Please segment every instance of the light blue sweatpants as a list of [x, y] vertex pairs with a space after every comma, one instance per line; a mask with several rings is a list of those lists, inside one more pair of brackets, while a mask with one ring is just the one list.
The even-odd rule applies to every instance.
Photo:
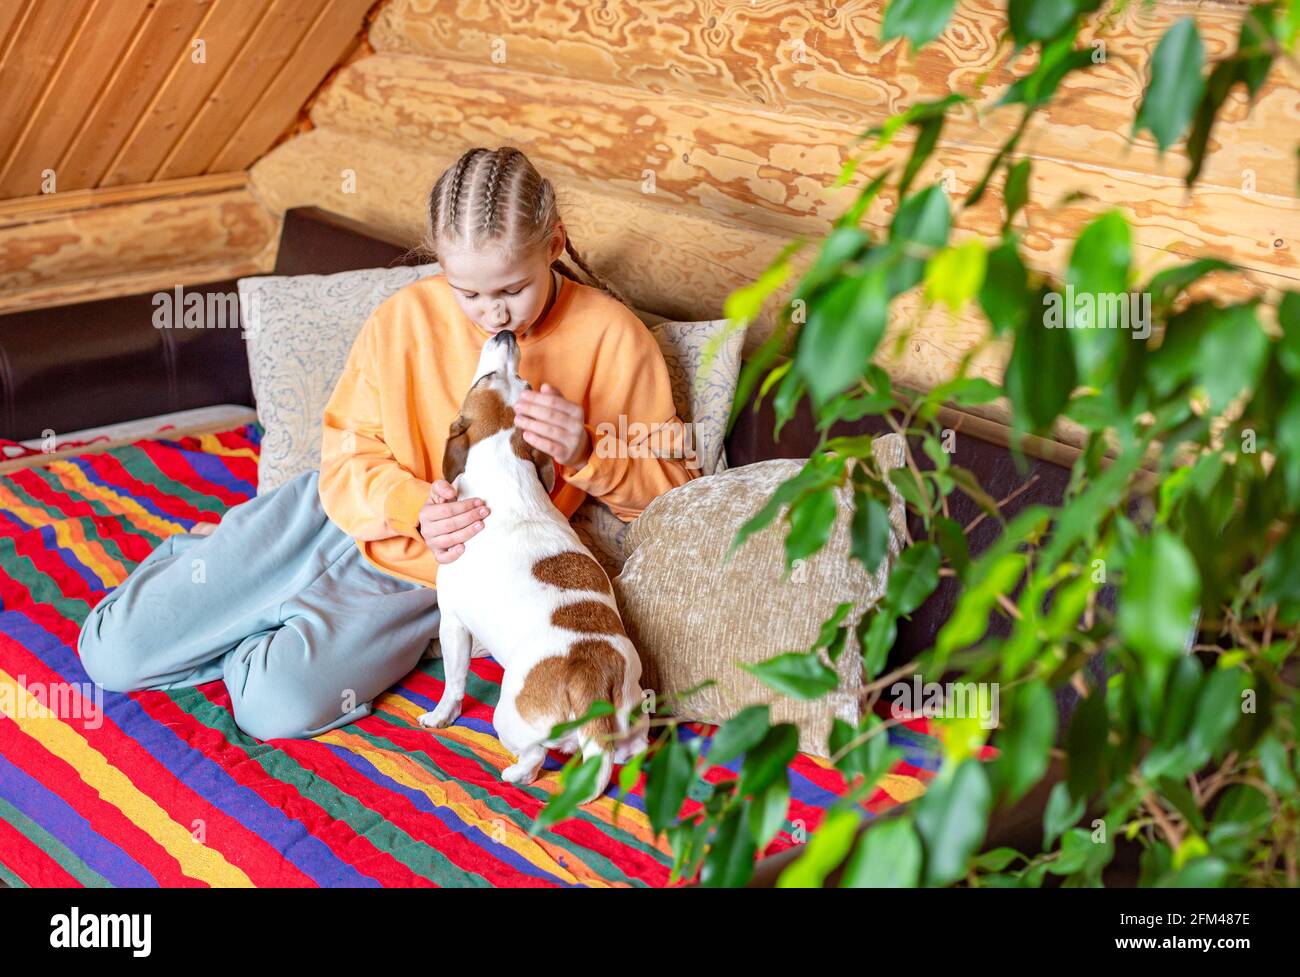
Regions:
[[372, 700], [411, 672], [440, 626], [436, 589], [395, 578], [371, 566], [355, 542], [327, 517], [318, 498], [318, 472], [312, 471], [228, 510], [211, 536], [183, 533], [167, 538], [90, 612], [80, 632], [77, 651], [90, 678], [111, 692], [186, 687], [222, 678], [230, 692], [236, 725], [258, 739], [312, 737], [369, 715]]

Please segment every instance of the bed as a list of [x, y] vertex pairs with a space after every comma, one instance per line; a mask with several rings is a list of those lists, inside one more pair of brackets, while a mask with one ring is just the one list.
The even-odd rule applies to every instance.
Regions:
[[[415, 718], [436, 703], [442, 690], [441, 660], [430, 659], [377, 702], [373, 716], [312, 740], [256, 741], [235, 727], [223, 682], [186, 690], [108, 694], [88, 681], [76, 654], [76, 638], [86, 613], [166, 536], [208, 521], [255, 494], [262, 427], [255, 421], [223, 430], [191, 433], [172, 429], [116, 447], [67, 456], [0, 475], [0, 879], [10, 886], [481, 886], [643, 887], [668, 885], [672, 859], [666, 839], [654, 840], [643, 812], [640, 785], [616, 806], [617, 786], [578, 816], [532, 838], [528, 826], [556, 785], [561, 756], [551, 755], [538, 782], [524, 789], [501, 782], [497, 772], [510, 762], [490, 724], [502, 670], [489, 658], [475, 660], [463, 716], [454, 727], [434, 732], [419, 728]], [[813, 831], [846, 784], [826, 760], [800, 754], [790, 768], [792, 802], [784, 829], [764, 854], [773, 855]], [[919, 795], [938, 763], [939, 745], [922, 718], [890, 730], [904, 756], [866, 805], [876, 815]], [[738, 774], [739, 760], [709, 770], [711, 784]], [[693, 795], [682, 809], [687, 818], [708, 798]], [[694, 724], [687, 735], [708, 739], [713, 728]]]

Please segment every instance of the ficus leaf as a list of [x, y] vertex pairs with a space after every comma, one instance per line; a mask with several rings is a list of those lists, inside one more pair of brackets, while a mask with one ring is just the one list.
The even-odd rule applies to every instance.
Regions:
[[1241, 79], [1241, 64], [1234, 57], [1218, 62], [1212, 70], [1206, 83], [1197, 108], [1191, 131], [1187, 140], [1186, 149], [1190, 165], [1184, 180], [1189, 188], [1194, 185], [1202, 169], [1210, 135], [1217, 120], [1218, 112], [1234, 84]]
[[786, 377], [798, 375], [817, 401], [824, 403], [855, 383], [863, 374], [884, 332], [888, 311], [888, 266], [879, 261], [858, 275], [842, 277], [809, 303], [808, 318], [800, 334], [795, 359], [795, 372]]
[[1014, 693], [1010, 722], [1006, 723], [998, 743], [1000, 753], [993, 766], [993, 772], [1001, 798], [1006, 804], [1014, 804], [1043, 776], [1049, 765], [1049, 752], [1054, 743], [1057, 729], [1057, 708], [1055, 699], [1045, 682], [1037, 680], [1019, 687]]
[[1015, 237], [1007, 237], [988, 254], [985, 277], [979, 293], [980, 304], [996, 336], [1006, 332], [1017, 333], [1030, 312], [1030, 296], [1028, 288], [1028, 273], [1019, 255]]
[[921, 169], [932, 154], [942, 131], [945, 119], [942, 114], [925, 120], [918, 125], [917, 137], [907, 163], [901, 176], [898, 191], [900, 197], [904, 196]]
[[950, 227], [950, 208], [948, 198], [942, 187], [935, 184], [905, 199], [899, 209], [891, 225], [890, 236], [892, 241], [915, 244], [931, 249], [940, 249], [947, 243]]
[[840, 882], [841, 887], [870, 888], [910, 888], [919, 885], [922, 860], [922, 846], [911, 817], [902, 816], [887, 819], [870, 827], [864, 832], [845, 869]]
[[863, 660], [864, 675], [869, 679], [873, 679], [883, 670], [888, 654], [897, 636], [897, 614], [887, 607], [879, 607], [874, 613], [864, 614], [859, 631]]
[[[855, 777], [862, 777], [864, 786], [871, 787], [892, 768], [895, 762], [903, 757], [901, 751], [890, 745], [886, 732], [880, 729], [883, 722], [879, 716], [868, 713], [856, 727], [837, 717], [833, 721], [828, 743], [832, 756], [838, 756], [836, 766], [851, 783]], [[848, 745], [860, 739], [853, 747]]]
[[665, 830], [675, 822], [694, 777], [694, 762], [692, 754], [678, 738], [674, 729], [672, 734], [662, 742], [649, 762], [645, 795], [645, 809], [653, 831], [657, 834]]
[[722, 725], [712, 739], [707, 756], [710, 763], [716, 765], [724, 764], [740, 755], [762, 740], [767, 733], [770, 720], [768, 705], [755, 705], [743, 709]]
[[881, 40], [886, 41], [905, 35], [914, 48], [918, 48], [932, 40], [940, 34], [952, 15], [956, 0], [890, 0], [882, 25]]
[[530, 829], [530, 834], [535, 835], [556, 824], [571, 817], [596, 788], [603, 760], [599, 755], [583, 759], [581, 755], [576, 753], [562, 774], [562, 790], [557, 794], [551, 796], [546, 805], [539, 813]]
[[808, 558], [822, 549], [829, 539], [838, 511], [835, 489], [826, 487], [811, 492], [801, 497], [790, 507], [788, 518], [790, 528], [784, 543], [786, 565], [791, 568], [796, 561]]
[[1150, 79], [1134, 124], [1134, 134], [1146, 128], [1152, 131], [1161, 154], [1180, 137], [1192, 121], [1205, 88], [1202, 70], [1204, 51], [1194, 17], [1184, 17], [1171, 26], [1162, 37], [1150, 61]]
[[1003, 226], [1004, 232], [1009, 229], [1015, 215], [1024, 207], [1028, 200], [1028, 190], [1031, 167], [1030, 159], [1024, 159], [1009, 167], [1004, 190], [1004, 202], [1006, 209], [1006, 218]]
[[1152, 297], [1152, 303], [1157, 308], [1167, 308], [1178, 295], [1205, 275], [1217, 271], [1230, 271], [1235, 269], [1234, 265], [1216, 258], [1202, 258], [1158, 273], [1152, 277], [1145, 289]]
[[788, 652], [757, 663], [739, 663], [741, 667], [775, 690], [796, 699], [805, 700], [815, 699], [838, 687], [838, 677], [834, 670], [823, 662], [818, 652]]
[[[1133, 323], [1111, 318], [1127, 310], [1131, 318], [1132, 309], [1127, 296], [1132, 247], [1131, 232], [1127, 222], [1118, 210], [1110, 210], [1093, 221], [1081, 232], [1073, 249], [1067, 272], [1067, 282], [1074, 292], [1067, 294], [1065, 305], [1068, 333], [1073, 339], [1080, 378], [1086, 382], [1099, 383], [1109, 379], [1119, 358], [1115, 350], [1119, 344], [1132, 341], [1122, 327], [1129, 327]], [[1121, 296], [1125, 300], [1121, 303], [1112, 299]]]
[[1037, 293], [1041, 301], [1030, 300], [1029, 307], [1017, 335], [1004, 380], [1004, 388], [1012, 403], [1017, 419], [1023, 421], [1026, 429], [1035, 433], [1046, 433], [1064, 408], [1077, 382], [1077, 371], [1074, 349], [1069, 330], [1048, 324], [1045, 315], [1051, 296], [1059, 294], [1044, 291]]
[[1142, 539], [1126, 564], [1117, 619], [1120, 633], [1128, 645], [1139, 655], [1172, 658], [1183, 653], [1191, 633], [1193, 613], [1199, 605], [1200, 581], [1195, 562], [1183, 543], [1171, 533], [1161, 529]]
[[952, 652], [973, 643], [983, 636], [988, 626], [990, 613], [999, 595], [1010, 594], [1025, 571], [1026, 559], [1023, 553], [1011, 553], [1003, 556], [990, 567], [988, 572], [963, 591], [951, 615], [939, 631], [935, 644], [936, 664], [944, 663]]
[[1057, 37], [1083, 11], [1096, 8], [1097, 3], [1083, 0], [1008, 0], [1008, 16], [1010, 28], [1018, 49], [1036, 41], [1045, 41]]
[[884, 504], [864, 491], [854, 489], [854, 509], [850, 529], [850, 557], [859, 561], [868, 574], [875, 574], [887, 554], [892, 531], [888, 510]]
[[788, 771], [782, 770], [753, 801], [749, 808], [750, 832], [754, 839], [757, 852], [763, 852], [785, 824], [790, 801], [790, 789]]
[[1058, 837], [1071, 826], [1078, 822], [1086, 810], [1086, 798], [1072, 798], [1066, 782], [1060, 781], [1055, 784], [1049, 794], [1048, 803], [1043, 815], [1043, 850], [1050, 850]]
[[700, 881], [701, 887], [738, 888], [744, 886], [752, 876], [756, 845], [750, 829], [750, 822], [745, 805], [741, 804], [734, 808], [724, 819], [718, 828], [702, 866]]
[[740, 789], [745, 795], [756, 796], [778, 777], [784, 775], [786, 768], [798, 751], [798, 728], [791, 723], [780, 723], [771, 727], [761, 741], [746, 753], [741, 767]]
[[914, 612], [934, 590], [938, 583], [938, 572], [941, 561], [941, 553], [935, 543], [921, 542], [906, 548], [897, 558], [888, 583], [884, 603], [897, 615], [905, 615]]
[[[1094, 63], [1091, 49], [1074, 49], [1074, 33], [1068, 32], [1060, 35], [1044, 45], [1043, 52], [1038, 64], [1030, 73], [1017, 79], [1002, 97], [999, 104], [1024, 104], [1033, 110], [1050, 101], [1065, 76], [1072, 71], [1090, 66]], [[1035, 3], [1035, 6], [1051, 6], [1052, 4]]]
[[853, 844], [861, 817], [859, 812], [849, 807], [836, 807], [831, 810], [809, 840], [803, 854], [786, 868], [777, 879], [777, 888], [814, 888], [823, 886], [827, 877], [847, 856]]
[[983, 243], [975, 238], [958, 245], [947, 247], [935, 254], [927, 263], [924, 280], [926, 299], [932, 301], [942, 301], [956, 314], [969, 301], [975, 298], [984, 282], [987, 259], [987, 252]]
[[968, 861], [985, 836], [992, 795], [983, 764], [976, 759], [966, 759], [948, 776], [941, 776], [932, 781], [926, 792], [917, 804], [916, 827], [925, 847], [924, 881], [927, 886], [947, 885], [966, 875]]
[[1084, 802], [1099, 790], [1105, 774], [1107, 763], [1107, 717], [1105, 697], [1102, 689], [1094, 689], [1074, 710], [1066, 736], [1066, 751], [1068, 755], [1068, 786], [1071, 797]]

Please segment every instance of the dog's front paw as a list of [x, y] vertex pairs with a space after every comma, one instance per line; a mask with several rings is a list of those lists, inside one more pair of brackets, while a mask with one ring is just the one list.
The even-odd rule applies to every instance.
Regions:
[[417, 718], [420, 725], [429, 728], [443, 728], [453, 723], [461, 715], [460, 703], [455, 701], [443, 701], [434, 711], [426, 712]]

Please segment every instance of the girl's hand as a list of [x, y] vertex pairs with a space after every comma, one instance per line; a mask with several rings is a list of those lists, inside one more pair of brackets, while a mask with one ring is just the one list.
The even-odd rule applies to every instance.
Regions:
[[543, 383], [540, 391], [525, 390], [520, 395], [514, 408], [516, 426], [520, 428], [527, 443], [545, 452], [561, 464], [573, 468], [580, 468], [586, 465], [591, 452], [590, 438], [584, 426], [585, 418], [581, 405], [568, 401], [551, 384]]
[[482, 520], [489, 512], [483, 500], [475, 498], [457, 501], [457, 490], [443, 478], [432, 483], [430, 497], [419, 513], [419, 531], [440, 565], [453, 562], [464, 554], [464, 542], [484, 528]]

